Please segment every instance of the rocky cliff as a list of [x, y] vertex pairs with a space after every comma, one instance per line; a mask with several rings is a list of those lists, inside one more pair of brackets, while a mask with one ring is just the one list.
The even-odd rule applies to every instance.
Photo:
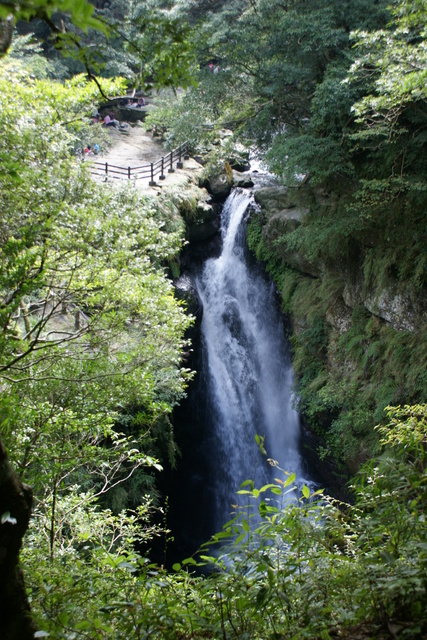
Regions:
[[380, 227], [365, 227], [351, 217], [348, 196], [327, 193], [303, 183], [299, 188], [264, 187], [254, 193], [259, 210], [253, 214], [249, 229], [249, 243], [257, 258], [264, 261], [277, 283], [284, 307], [291, 315], [293, 327], [294, 364], [297, 375], [301, 410], [323, 441], [320, 453], [325, 457], [332, 453], [340, 458], [352, 473], [376, 449], [376, 437], [371, 425], [382, 420], [384, 406], [419, 401], [427, 389], [426, 290], [400, 278], [392, 268], [381, 269], [386, 255]]

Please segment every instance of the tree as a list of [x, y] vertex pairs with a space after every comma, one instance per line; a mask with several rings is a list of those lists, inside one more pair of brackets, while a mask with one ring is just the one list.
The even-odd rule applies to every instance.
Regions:
[[[395, 195], [405, 192], [408, 197], [423, 196], [426, 167], [424, 160], [426, 143], [427, 109], [427, 95], [425, 83], [427, 64], [425, 48], [427, 10], [423, 2], [410, 3], [402, 0], [394, 5], [391, 29], [368, 32], [356, 31], [353, 36], [358, 57], [350, 70], [348, 81], [354, 85], [368, 78], [369, 90], [353, 107], [358, 127], [353, 137], [359, 149], [363, 149], [369, 159], [373, 158], [380, 159], [381, 164], [374, 178], [383, 182], [384, 188], [389, 188]], [[372, 177], [364, 173], [364, 179]]]
[[[3, 394], [0, 404], [2, 439], [9, 446], [15, 467], [34, 488], [38, 518], [50, 521], [50, 551], [53, 556], [62, 529], [69, 525], [59, 506], [71, 490], [82, 508], [142, 468], [158, 468], [150, 427], [168, 413], [183, 394], [189, 372], [179, 364], [189, 318], [173, 295], [172, 285], [165, 273], [165, 266], [180, 248], [183, 230], [165, 233], [159, 211], [133, 189], [114, 190], [92, 182], [85, 164], [78, 162], [72, 152], [97, 95], [97, 89], [80, 76], [64, 84], [33, 80], [23, 73], [11, 82], [11, 71], [6, 63], [0, 69], [0, 82], [4, 103], [0, 118], [2, 167], [0, 173], [1, 194], [0, 261], [0, 375]], [[2, 444], [2, 514], [8, 572], [2, 581], [2, 631], [7, 639], [32, 637], [32, 624], [27, 614], [25, 630], [14, 628], [25, 604], [22, 580], [17, 573], [17, 559], [21, 538], [28, 522], [31, 493], [11, 470]], [[129, 403], [139, 408], [132, 433], [124, 434], [115, 426]], [[113, 90], [116, 85], [105, 82], [105, 90]]]
[[[58, 53], [67, 60], [68, 74], [73, 75], [84, 72], [97, 86], [104, 99], [108, 99], [97, 76], [115, 77], [120, 76], [128, 78], [129, 83], [135, 87], [142, 84], [147, 88], [167, 86], [186, 86], [193, 82], [193, 61], [189, 39], [190, 31], [187, 25], [159, 7], [157, 2], [137, 2], [129, 4], [119, 1], [95, 4], [82, 0], [77, 3], [71, 3], [66, 0], [30, 0], [16, 5], [6, 2], [0, 3], [0, 58], [10, 49], [15, 22], [27, 36], [27, 27], [22, 25], [30, 21], [34, 22], [33, 31], [37, 32], [37, 39], [43, 42], [45, 51], [54, 63], [58, 62]], [[62, 67], [58, 72], [65, 73]]]
[[[74, 38], [66, 35], [64, 26], [60, 21], [54, 22], [53, 15], [57, 12], [63, 12], [70, 16], [72, 23], [78, 28], [84, 31], [91, 27], [96, 29], [105, 30], [105, 25], [94, 16], [94, 6], [85, 0], [79, 0], [79, 2], [72, 3], [67, 0], [28, 0], [17, 4], [2, 1], [0, 4], [0, 56], [5, 54], [9, 49], [12, 39], [14, 23], [18, 20], [24, 20], [28, 21], [37, 18], [45, 21], [58, 36], [58, 40], [72, 39]], [[61, 37], [58, 35], [62, 33]]]
[[[295, 175], [308, 174], [318, 183], [354, 180], [350, 143], [346, 140], [355, 122], [350, 108], [363, 93], [362, 87], [343, 83], [353, 59], [350, 35], [351, 29], [362, 28], [369, 29], [385, 26], [389, 16], [386, 2], [371, 3], [364, 0], [349, 3], [293, 0], [289, 2], [251, 2], [238, 0], [231, 3], [216, 3], [201, 17], [194, 38], [200, 64], [199, 88], [194, 99], [214, 110], [217, 125], [233, 128], [249, 144], [255, 144], [265, 157], [272, 170], [288, 182], [295, 181]], [[209, 61], [215, 61], [216, 73], [207, 73]], [[191, 4], [186, 15], [191, 22], [193, 17]]]
[[365, 96], [353, 108], [360, 121], [371, 129], [377, 124], [378, 129], [384, 127], [392, 133], [399, 133], [398, 121], [412, 105], [417, 105], [421, 113], [425, 112], [425, 103], [427, 95], [425, 80], [427, 61], [425, 49], [426, 29], [426, 16], [427, 10], [423, 2], [409, 2], [403, 0], [395, 3], [393, 11], [394, 21], [393, 29], [369, 32], [356, 30], [353, 35], [359, 56], [351, 69], [351, 77], [355, 82], [360, 76], [367, 75], [372, 76], [375, 93]]

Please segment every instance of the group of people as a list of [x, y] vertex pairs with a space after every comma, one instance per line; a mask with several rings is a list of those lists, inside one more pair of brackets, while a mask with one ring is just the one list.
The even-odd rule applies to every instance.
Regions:
[[[92, 123], [99, 123], [106, 127], [114, 127], [117, 129], [124, 128], [127, 126], [124, 122], [121, 126], [120, 120], [117, 120], [114, 113], [107, 113], [102, 117], [96, 107], [92, 114]], [[146, 104], [145, 99], [141, 97], [137, 99], [125, 99], [123, 104], [120, 105], [135, 108], [143, 108]], [[87, 145], [83, 152], [85, 156], [99, 154], [100, 150], [99, 146], [96, 142], [93, 146]]]
[[94, 155], [92, 154], [98, 155], [100, 151], [100, 148], [98, 144], [96, 142], [93, 146], [89, 145], [84, 149], [84, 154], [85, 156], [90, 155]]
[[95, 124], [100, 123], [104, 126], [112, 126], [116, 128], [116, 129], [120, 127], [120, 123], [115, 117], [114, 113], [107, 114], [102, 118], [99, 113], [97, 109], [92, 113], [92, 122]]
[[145, 106], [146, 106], [145, 98], [141, 97], [137, 99], [135, 98], [130, 98], [124, 99], [120, 102], [120, 106], [130, 108], [141, 108]]
[[[117, 120], [114, 113], [107, 113], [102, 117], [99, 112], [96, 107], [92, 114], [92, 123], [100, 123], [104, 126], [114, 127], [118, 130], [121, 126], [119, 120]], [[125, 98], [119, 102], [119, 106], [123, 107], [132, 108], [142, 108], [146, 106], [146, 102], [143, 96], [138, 98]]]
[[111, 126], [116, 128], [117, 130], [120, 126], [120, 122], [116, 119], [114, 114], [113, 113], [109, 114], [108, 113], [104, 116], [103, 121], [103, 126]]

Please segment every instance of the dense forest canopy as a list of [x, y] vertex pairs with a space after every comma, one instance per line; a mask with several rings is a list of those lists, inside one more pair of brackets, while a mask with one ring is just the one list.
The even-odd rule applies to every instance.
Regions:
[[[30, 0], [0, 4], [0, 407], [0, 563], [2, 568], [0, 622], [5, 639], [146, 638], [426, 638], [426, 425], [427, 354], [425, 320], [418, 320], [426, 306], [426, 129], [427, 121], [426, 0], [202, 0], [96, 1]], [[279, 180], [295, 191], [309, 214], [293, 230], [268, 236], [269, 220], [261, 215], [252, 217], [248, 233], [249, 245], [275, 278], [286, 309], [294, 319], [293, 349], [300, 408], [322, 440], [324, 457], [332, 453], [358, 475], [352, 482], [350, 506], [294, 484], [292, 470], [279, 470], [274, 485], [258, 488], [249, 478], [240, 491], [257, 509], [259, 520], [252, 525], [248, 513], [239, 511], [197, 558], [186, 558], [169, 572], [150, 561], [150, 544], [163, 536], [166, 555], [169, 532], [151, 514], [159, 506], [154, 474], [177, 455], [171, 416], [193, 374], [181, 363], [192, 318], [175, 296], [170, 275], [185, 238], [185, 224], [171, 205], [148, 198], [131, 187], [116, 189], [93, 182], [84, 164], [76, 162], [75, 153], [90, 131], [103, 139], [102, 126], [90, 124], [90, 114], [101, 98], [139, 87], [180, 87], [173, 99], [157, 97], [158, 107], [148, 119], [165, 129], [165, 142], [173, 146], [187, 139], [194, 153], [210, 151], [212, 167], [223, 159], [215, 140], [220, 129], [232, 129], [233, 140], [255, 149]], [[359, 303], [352, 310], [348, 331], [336, 332], [327, 313], [351, 285], [361, 300], [379, 294], [401, 302], [401, 325], [386, 322]], [[301, 274], [292, 263], [295, 253], [306, 258], [311, 274]], [[30, 519], [21, 554], [25, 586], [18, 565], [19, 547]], [[407, 300], [416, 320], [402, 321]], [[295, 496], [291, 506], [284, 507], [287, 494]]]

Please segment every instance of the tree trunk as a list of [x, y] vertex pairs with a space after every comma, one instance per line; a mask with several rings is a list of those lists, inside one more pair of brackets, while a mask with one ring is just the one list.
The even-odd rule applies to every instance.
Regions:
[[26, 593], [22, 572], [19, 566], [19, 554], [23, 537], [27, 529], [31, 513], [32, 499], [32, 492], [30, 488], [22, 483], [19, 477], [12, 469], [2, 442], [0, 440], [0, 635], [3, 640], [32, 640], [36, 629], [31, 617], [30, 609]]
[[0, 20], [0, 57], [6, 54], [10, 46], [12, 39], [15, 22], [12, 16], [8, 17], [8, 18]]

